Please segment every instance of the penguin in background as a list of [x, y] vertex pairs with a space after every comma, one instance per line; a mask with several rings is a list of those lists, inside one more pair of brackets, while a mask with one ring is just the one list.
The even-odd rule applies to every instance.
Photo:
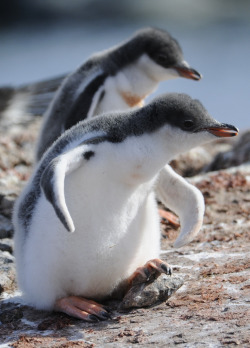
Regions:
[[[102, 301], [122, 286], [123, 292], [136, 282], [146, 282], [152, 273], [172, 273], [169, 265], [159, 259], [160, 247], [160, 226], [155, 195], [155, 189], [162, 172], [167, 163], [180, 153], [219, 137], [228, 137], [237, 135], [238, 131], [234, 126], [222, 124], [211, 117], [199, 101], [195, 100], [184, 94], [173, 93], [158, 97], [144, 107], [121, 112], [112, 112], [89, 120], [81, 121], [62, 134], [53, 144], [43, 156], [23, 192], [15, 204], [13, 220], [15, 231], [15, 253], [17, 265], [18, 282], [28, 304], [40, 309], [61, 311], [73, 316], [90, 322], [107, 319], [109, 315], [107, 309], [96, 301]], [[204, 209], [204, 202], [200, 191], [188, 183], [168, 166], [164, 173], [169, 189], [168, 201], [164, 202], [164, 190], [160, 192], [164, 203], [173, 207], [183, 220], [183, 227], [177, 240], [178, 246], [183, 245], [194, 237], [194, 226], [201, 226]]]
[[124, 110], [134, 107], [142, 106], [145, 98], [155, 90], [161, 81], [179, 77], [183, 77], [200, 81], [201, 75], [188, 64], [184, 59], [180, 45], [170, 34], [163, 30], [151, 28], [146, 28], [137, 32], [128, 40], [115, 47], [93, 55], [82, 65], [65, 79], [53, 99], [44, 116], [44, 121], [37, 145], [36, 160], [38, 161], [53, 142], [65, 131], [82, 120], [113, 110]]

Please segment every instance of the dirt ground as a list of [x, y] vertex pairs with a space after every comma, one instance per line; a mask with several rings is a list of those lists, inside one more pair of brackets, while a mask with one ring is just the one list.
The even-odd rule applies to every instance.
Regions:
[[34, 121], [21, 124], [1, 132], [0, 143], [0, 266], [1, 273], [0, 284], [0, 347], [32, 348], [57, 347], [63, 348], [70, 347], [162, 347], [250, 347], [250, 282], [249, 278], [250, 254], [250, 164], [238, 167], [201, 175], [190, 179], [203, 193], [206, 203], [206, 210], [203, 227], [196, 239], [188, 245], [179, 249], [174, 249], [172, 245], [179, 231], [166, 221], [162, 221], [162, 251], [161, 258], [171, 264], [176, 275], [180, 275], [184, 280], [184, 284], [166, 303], [150, 308], [133, 309], [129, 311], [118, 312], [116, 301], [109, 302], [113, 315], [112, 320], [89, 324], [62, 314], [37, 311], [23, 304], [18, 295], [15, 283], [11, 219], [12, 204], [29, 176], [35, 140], [40, 121], [34, 118]]

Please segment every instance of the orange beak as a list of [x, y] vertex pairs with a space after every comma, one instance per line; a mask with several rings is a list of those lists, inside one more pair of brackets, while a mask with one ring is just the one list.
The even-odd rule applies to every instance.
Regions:
[[221, 124], [221, 126], [215, 127], [210, 127], [206, 129], [209, 132], [214, 135], [218, 137], [232, 137], [238, 135], [239, 130], [235, 127], [231, 125], [225, 124]]
[[186, 78], [196, 80], [198, 81], [199, 80], [203, 77], [202, 76], [199, 72], [194, 69], [190, 67], [180, 66], [175, 66], [174, 68], [178, 73], [180, 76]]

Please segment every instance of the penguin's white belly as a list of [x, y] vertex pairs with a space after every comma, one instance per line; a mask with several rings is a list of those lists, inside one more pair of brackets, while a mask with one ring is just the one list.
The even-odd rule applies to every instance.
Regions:
[[[144, 69], [141, 69], [141, 65], [151, 66], [155, 64], [144, 55], [140, 59], [135, 63], [125, 67], [115, 75], [108, 77], [103, 86], [104, 96], [103, 98], [97, 106], [94, 113], [95, 115], [110, 111], [111, 110], [125, 110], [129, 109], [133, 107], [142, 107], [144, 103], [146, 96], [153, 92], [156, 88], [158, 84], [158, 80], [152, 79], [149, 75], [145, 73]], [[155, 66], [155, 73], [162, 75], [163, 72], [160, 68], [160, 72]]]
[[39, 308], [52, 308], [55, 300], [61, 297], [73, 294], [95, 299], [101, 298], [110, 294], [119, 283], [133, 273], [138, 266], [142, 266], [148, 260], [159, 256], [160, 242], [160, 235], [159, 222], [153, 190], [151, 190], [152, 183], [144, 184], [134, 191], [129, 188], [100, 177], [97, 179], [89, 165], [90, 169], [80, 170], [75, 171], [66, 178], [65, 187], [66, 201], [76, 228], [75, 232], [71, 234], [64, 228], [48, 201], [43, 196], [36, 207], [32, 221], [28, 238], [26, 242], [24, 254], [25, 271], [23, 275], [23, 289], [32, 304]]
[[110, 110], [126, 110], [130, 108], [130, 107], [123, 98], [121, 94], [119, 93], [119, 89], [117, 88], [117, 84], [116, 77], [108, 77], [106, 81], [103, 88], [104, 92], [104, 95], [102, 99], [97, 105], [96, 109], [94, 110], [94, 114], [97, 115], [107, 112], [110, 112]]

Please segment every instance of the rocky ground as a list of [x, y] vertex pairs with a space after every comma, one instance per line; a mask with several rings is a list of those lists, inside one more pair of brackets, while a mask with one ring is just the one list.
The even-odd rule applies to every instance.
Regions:
[[[13, 204], [30, 174], [33, 160], [34, 144], [40, 124], [40, 117], [24, 117], [10, 118], [3, 114], [0, 120], [0, 305], [0, 347], [125, 347], [139, 346], [144, 347], [250, 347], [250, 295], [249, 269], [250, 265], [250, 165], [248, 163], [250, 150], [249, 132], [237, 141], [219, 141], [215, 144], [198, 149], [182, 157], [172, 164], [175, 169], [189, 178], [203, 193], [206, 203], [206, 210], [203, 227], [197, 238], [191, 244], [176, 250], [172, 245], [178, 233], [178, 227], [170, 225], [166, 220], [162, 220], [162, 258], [173, 266], [174, 274], [184, 279], [184, 285], [165, 302], [155, 307], [124, 310], [117, 311], [117, 302], [108, 303], [113, 310], [113, 320], [91, 324], [70, 318], [62, 314], [37, 311], [25, 305], [18, 296], [15, 278], [11, 217]], [[205, 173], [216, 169], [220, 171]], [[230, 167], [244, 163], [238, 167]]]

